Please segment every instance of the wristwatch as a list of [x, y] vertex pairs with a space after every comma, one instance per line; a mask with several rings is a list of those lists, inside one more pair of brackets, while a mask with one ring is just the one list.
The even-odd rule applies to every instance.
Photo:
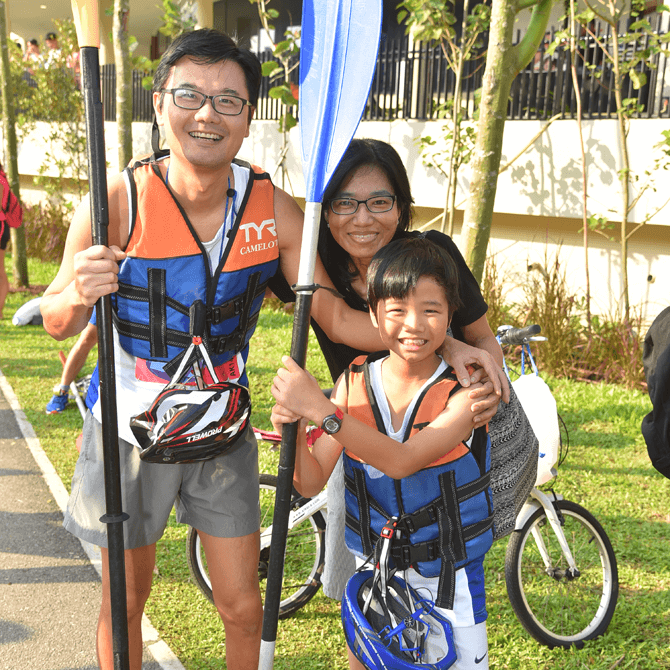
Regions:
[[343, 412], [338, 408], [335, 413], [327, 416], [323, 419], [322, 426], [321, 425], [323, 431], [331, 435], [337, 433], [340, 429], [342, 424], [343, 416]]

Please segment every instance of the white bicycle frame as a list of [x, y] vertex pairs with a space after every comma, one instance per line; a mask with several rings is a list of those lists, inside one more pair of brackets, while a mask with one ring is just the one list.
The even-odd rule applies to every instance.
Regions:
[[[538, 509], [543, 508], [547, 518], [555, 534], [572, 574], [576, 571], [577, 567], [564, 533], [559, 519], [551, 499], [544, 493], [535, 487], [531, 491], [529, 499], [522, 508], [516, 518], [515, 530], [521, 530], [532, 514]], [[548, 572], [554, 567], [541, 534], [534, 527], [532, 533], [546, 568]], [[554, 494], [557, 500], [563, 499], [561, 495]]]
[[[288, 529], [290, 530], [307, 518], [311, 517], [317, 512], [322, 510], [327, 521], [327, 490], [323, 489], [318, 495], [310, 499], [303, 505], [297, 509], [291, 509], [288, 521]], [[269, 525], [260, 535], [261, 550], [270, 547], [272, 536], [272, 525]]]

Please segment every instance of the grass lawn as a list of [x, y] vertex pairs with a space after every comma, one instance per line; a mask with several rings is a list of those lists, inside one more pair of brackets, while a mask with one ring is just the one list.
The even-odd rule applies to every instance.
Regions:
[[[486, 561], [489, 614], [488, 626], [491, 669], [596, 669], [630, 668], [652, 670], [670, 667], [670, 483], [651, 468], [639, 428], [642, 417], [651, 409], [645, 394], [606, 385], [592, 385], [549, 379], [570, 434], [570, 452], [555, 484], [556, 491], [587, 508], [598, 518], [611, 539], [618, 560], [620, 593], [616, 614], [605, 637], [587, 643], [583, 650], [548, 650], [529, 637], [518, 622], [507, 599], [504, 578], [505, 539], [495, 544]], [[11, 317], [19, 306], [33, 296], [27, 293], [10, 293], [0, 327], [0, 368], [13, 388], [48, 455], [68, 488], [76, 459], [74, 441], [81, 428], [80, 414], [73, 402], [63, 415], [47, 416], [43, 410], [60, 375], [59, 349], [67, 351], [74, 341], [59, 343], [48, 337], [41, 327], [12, 327]], [[225, 668], [223, 629], [215, 611], [190, 580], [186, 562], [185, 542], [186, 528], [171, 522], [158, 547], [158, 570], [147, 612], [152, 622], [188, 670]], [[339, 620], [339, 604], [319, 594], [293, 618], [279, 622], [275, 667], [279, 669], [345, 669], [344, 640]], [[289, 350], [292, 317], [281, 312], [263, 310], [248, 363], [254, 403], [253, 423], [260, 428], [270, 428], [268, 417], [272, 402], [268, 389], [281, 355]], [[29, 269], [32, 283], [47, 285], [57, 268], [32, 260]], [[307, 366], [324, 383], [328, 383], [328, 374], [313, 337]], [[261, 471], [275, 472], [279, 454], [264, 444], [260, 445]], [[541, 347], [537, 353], [541, 367]]]

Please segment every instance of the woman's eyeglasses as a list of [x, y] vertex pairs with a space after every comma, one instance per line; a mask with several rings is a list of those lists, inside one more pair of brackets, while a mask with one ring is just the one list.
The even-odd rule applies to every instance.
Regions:
[[339, 215], [351, 215], [356, 213], [360, 205], [364, 203], [370, 213], [377, 214], [387, 212], [392, 209], [397, 196], [374, 196], [364, 200], [359, 200], [352, 198], [338, 198], [331, 200], [329, 204], [332, 212]]

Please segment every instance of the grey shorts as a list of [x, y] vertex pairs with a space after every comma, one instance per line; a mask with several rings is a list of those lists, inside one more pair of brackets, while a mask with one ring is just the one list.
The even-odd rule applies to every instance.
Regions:
[[[189, 464], [159, 464], [143, 462], [139, 457], [139, 449], [123, 440], [119, 440], [122, 498], [122, 509], [131, 517], [123, 523], [125, 549], [131, 549], [153, 544], [162, 536], [172, 507], [176, 508], [177, 520], [216, 537], [239, 537], [251, 534], [259, 528], [258, 450], [255, 437], [250, 427], [231, 450], [213, 459]], [[84, 423], [82, 448], [72, 481], [72, 489], [64, 519], [64, 528], [79, 538], [102, 547], [107, 547], [107, 528], [99, 520], [106, 512], [104, 491], [103, 458], [101, 424], [88, 413]]]

